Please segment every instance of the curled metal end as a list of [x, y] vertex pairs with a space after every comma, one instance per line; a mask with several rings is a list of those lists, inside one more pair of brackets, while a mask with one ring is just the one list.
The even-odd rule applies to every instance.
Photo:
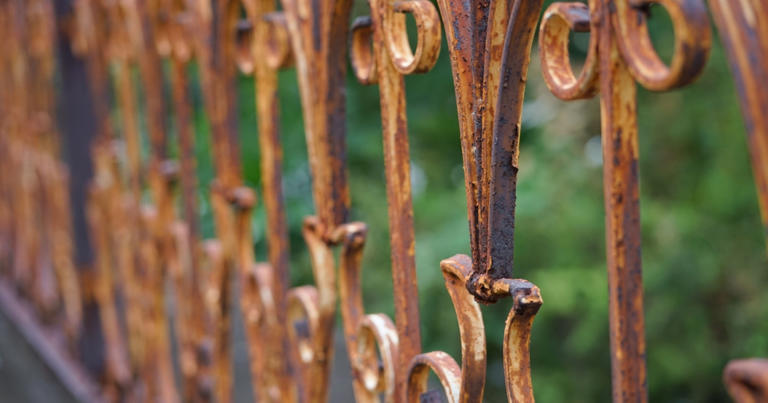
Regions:
[[512, 297], [514, 302], [513, 309], [519, 315], [526, 314], [531, 315], [535, 315], [543, 302], [539, 287], [528, 281], [521, 279], [503, 279], [494, 282], [495, 292], [498, 295], [507, 295]]
[[193, 41], [194, 36], [195, 22], [194, 16], [190, 11], [185, 11], [177, 14], [173, 20], [172, 28], [169, 34], [170, 38], [171, 55], [178, 60], [184, 62], [190, 61], [193, 56], [194, 50], [194, 45]]
[[351, 43], [350, 54], [351, 64], [356, 77], [361, 84], [365, 85], [369, 85], [377, 83], [376, 60], [372, 49], [373, 35], [372, 20], [370, 16], [362, 16], [355, 19], [351, 29]]
[[552, 3], [545, 12], [540, 25], [540, 52], [542, 71], [546, 84], [552, 93], [560, 99], [569, 100], [593, 97], [598, 90], [597, 45], [597, 35], [593, 33], [590, 39], [587, 57], [580, 73], [576, 76], [571, 67], [568, 47], [570, 32], [590, 32], [590, 12], [587, 6], [581, 3]]
[[[705, 7], [701, 0], [680, 1], [674, 0], [635, 0], [615, 2], [615, 8], [610, 11], [610, 21], [600, 21], [600, 14], [590, 15], [596, 11], [581, 3], [552, 3], [545, 12], [540, 27], [540, 44], [542, 69], [546, 84], [555, 96], [565, 100], [569, 100], [592, 97], [597, 91], [597, 50], [599, 30], [591, 29], [605, 23], [612, 24], [620, 53], [635, 80], [649, 90], [661, 91], [683, 86], [695, 80], [703, 69], [711, 49], [711, 31]], [[661, 60], [650, 39], [647, 23], [650, 6], [654, 4], [659, 4], [669, 13], [674, 29], [674, 52], [669, 65]], [[570, 32], [591, 32], [587, 57], [581, 72], [576, 76], [570, 66], [568, 46]]]
[[467, 255], [456, 255], [441, 262], [441, 268], [447, 288], [454, 306], [459, 326], [462, 351], [462, 364], [461, 369], [453, 358], [441, 351], [419, 354], [412, 360], [408, 375], [407, 394], [407, 402], [416, 402], [427, 396], [427, 380], [429, 373], [433, 372], [439, 378], [448, 402], [479, 402], [483, 400], [483, 389], [485, 382], [487, 352], [484, 325], [479, 305], [467, 291], [465, 282], [472, 270], [472, 261]]
[[255, 56], [254, 47], [254, 29], [252, 21], [246, 18], [242, 18], [237, 21], [235, 25], [236, 42], [235, 49], [235, 58], [238, 69], [242, 74], [248, 75], [253, 74], [255, 66], [254, 60]]
[[[612, 20], [620, 50], [634, 78], [647, 89], [659, 91], [680, 87], [690, 83], [699, 76], [708, 58], [711, 46], [711, 30], [708, 15], [703, 1], [699, 0], [680, 1], [676, 0], [634, 0], [616, 2]], [[665, 64], [658, 55], [651, 42], [647, 25], [648, 9], [655, 4], [662, 6], [670, 16], [674, 30], [674, 51], [670, 65]]]
[[397, 331], [394, 324], [389, 317], [383, 314], [369, 314], [361, 321], [357, 335], [357, 350], [354, 354], [352, 363], [357, 385], [358, 401], [376, 401], [379, 394], [384, 393], [384, 401], [390, 402], [395, 401], [395, 367], [398, 348], [398, 340]]
[[269, 67], [274, 70], [288, 67], [294, 62], [286, 18], [284, 14], [279, 12], [272, 12], [264, 15], [260, 23], [257, 27], [256, 34], [260, 39], [257, 43], [257, 54], [262, 56]]
[[[270, 327], [278, 326], [275, 322], [277, 318], [274, 295], [270, 287], [273, 282], [274, 271], [270, 265], [265, 263], [258, 263], [250, 266], [248, 270], [245, 270], [241, 280], [242, 284], [243, 314], [246, 322], [246, 326], [258, 324], [262, 320]], [[244, 312], [249, 309], [252, 311]]]
[[418, 402], [422, 401], [421, 397], [427, 393], [427, 382], [430, 371], [435, 373], [441, 384], [448, 403], [456, 403], [460, 401], [461, 391], [461, 371], [458, 365], [451, 356], [441, 351], [436, 351], [417, 355], [413, 360], [409, 369], [407, 389], [407, 402]]
[[729, 362], [724, 371], [723, 376], [723, 380], [732, 398], [738, 403], [756, 403], [768, 401], [768, 359], [743, 359]]
[[317, 358], [318, 352], [313, 341], [313, 335], [317, 333], [319, 319], [317, 290], [312, 286], [301, 286], [290, 290], [288, 296], [287, 304], [288, 302], [287, 318], [289, 322], [288, 330], [289, 338], [297, 350], [297, 357], [302, 365], [309, 365]]
[[284, 14], [279, 12], [271, 12], [259, 15], [253, 7], [247, 7], [248, 18], [240, 19], [236, 25], [237, 42], [236, 51], [236, 57], [238, 68], [241, 73], [248, 75], [253, 74], [259, 62], [263, 62], [265, 66], [272, 70], [277, 70], [290, 66], [293, 61], [286, 19]]
[[[441, 31], [440, 18], [433, 4], [426, 0], [404, 0], [393, 3], [393, 13], [389, 14], [385, 21], [384, 33], [392, 63], [401, 74], [422, 73], [429, 71], [435, 64], [439, 55], [441, 43]], [[408, 38], [405, 19], [405, 13], [411, 14], [415, 19], [417, 31], [417, 48], [412, 51]]]
[[333, 245], [343, 244], [349, 247], [361, 247], [364, 245], [367, 234], [367, 226], [362, 222], [352, 222], [340, 226], [331, 232], [329, 240]]
[[535, 316], [543, 302], [539, 288], [526, 280], [516, 279], [512, 280], [501, 280], [497, 282], [500, 288], [509, 295], [513, 297], [514, 303], [506, 321], [503, 348], [503, 356], [506, 388], [509, 401], [520, 402], [533, 402], [534, 398], [530, 370], [530, 339], [532, 324]]

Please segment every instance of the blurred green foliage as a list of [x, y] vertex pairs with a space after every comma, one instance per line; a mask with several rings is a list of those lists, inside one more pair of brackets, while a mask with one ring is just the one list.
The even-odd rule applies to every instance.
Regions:
[[[722, 401], [726, 399], [720, 373], [729, 358], [768, 355], [768, 274], [763, 236], [738, 101], [719, 37], [715, 36], [712, 54], [702, 77], [685, 89], [662, 93], [639, 92], [639, 129], [648, 380], [651, 401]], [[539, 402], [594, 402], [610, 400], [610, 369], [604, 237], [599, 101], [562, 102], [551, 96], [542, 81], [535, 44], [523, 117], [514, 272], [540, 286], [545, 302], [536, 319], [532, 341], [533, 381]], [[456, 108], [445, 42], [438, 64], [430, 73], [406, 78], [411, 149], [417, 261], [424, 350], [446, 350], [460, 362], [458, 327], [440, 272], [439, 261], [458, 253], [469, 254], [468, 232]], [[367, 311], [393, 314], [386, 201], [377, 87], [363, 87], [348, 76], [348, 163], [352, 202], [351, 219], [366, 222], [369, 232], [363, 263], [364, 298]], [[303, 124], [294, 70], [280, 73], [285, 194], [291, 230], [292, 284], [312, 283], [308, 255], [300, 235], [301, 219], [313, 212]], [[248, 184], [256, 188], [260, 185], [253, 79], [239, 78], [239, 124], [244, 174]], [[484, 309], [489, 352], [486, 402], [505, 401], [501, 355], [502, 328], [511, 303], [505, 300]], [[199, 172], [203, 186], [212, 178], [209, 132], [202, 113], [197, 114]], [[660, 55], [670, 56], [673, 33], [667, 16], [654, 8], [651, 27]], [[258, 257], [266, 261], [263, 210], [257, 211], [253, 225]], [[583, 58], [589, 34], [579, 34], [572, 42], [575, 65]], [[201, 191], [207, 235], [214, 235], [204, 187]], [[202, 111], [199, 88], [195, 90], [198, 111]], [[355, 14], [366, 13], [366, 7], [357, 3]]]

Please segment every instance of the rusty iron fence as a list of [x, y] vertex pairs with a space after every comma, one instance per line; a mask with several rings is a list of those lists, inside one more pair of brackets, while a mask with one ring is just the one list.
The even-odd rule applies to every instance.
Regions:
[[[262, 402], [327, 401], [337, 306], [340, 310], [356, 400], [481, 402], [486, 378], [486, 337], [503, 338], [504, 373], [509, 401], [533, 401], [529, 351], [531, 327], [543, 300], [538, 287], [513, 273], [515, 199], [522, 106], [533, 42], [538, 33], [543, 78], [552, 94], [565, 101], [594, 97], [600, 99], [613, 401], [647, 401], [638, 181], [637, 85], [658, 92], [691, 84], [704, 68], [711, 45], [710, 11], [728, 54], [742, 106], [764, 225], [768, 228], [768, 7], [763, 0], [709, 0], [709, 12], [702, 0], [597, 0], [551, 3], [545, 10], [543, 0], [369, 0], [370, 16], [350, 20], [351, 0], [10, 0], [0, 1], [0, 260], [0, 305], [68, 388], [82, 401], [231, 401], [233, 380], [231, 334], [233, 314], [243, 314], [255, 400]], [[429, 72], [437, 61], [444, 35], [453, 75], [467, 203], [471, 256], [457, 255], [439, 262], [458, 319], [461, 341], [460, 360], [440, 351], [422, 352], [404, 76]], [[361, 287], [361, 256], [366, 240], [366, 224], [349, 220], [350, 199], [345, 156], [347, 61], [360, 84], [379, 86], [394, 291], [394, 318], [364, 311]], [[315, 284], [292, 287], [289, 280], [288, 228], [283, 192], [277, 72], [293, 68], [299, 86], [316, 214], [304, 219], [302, 234], [311, 259]], [[262, 180], [259, 200], [242, 179], [235, 99], [235, 78], [240, 74], [254, 76]], [[215, 221], [215, 239], [202, 239], [191, 84], [200, 83], [216, 176], [207, 190]], [[768, 402], [768, 360], [732, 361], [723, 376], [731, 397], [740, 402]], [[651, 5], [665, 7], [674, 27], [674, 52], [669, 63], [662, 62], [650, 41], [647, 22]], [[503, 334], [485, 334], [481, 306], [507, 298], [513, 301]], [[259, 201], [265, 207], [269, 262], [255, 261], [250, 217]], [[571, 70], [568, 39], [573, 32], [590, 32], [588, 53], [581, 72]], [[415, 48], [410, 44], [405, 15], [415, 20]], [[427, 390], [429, 374], [436, 374], [443, 391]], [[239, 289], [238, 308], [231, 305], [234, 283]], [[142, 125], [146, 126], [148, 150], [142, 152]]]

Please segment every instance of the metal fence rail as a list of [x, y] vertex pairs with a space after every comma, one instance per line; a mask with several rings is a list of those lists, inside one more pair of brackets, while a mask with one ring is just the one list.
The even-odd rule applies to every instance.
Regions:
[[[613, 400], [647, 402], [639, 208], [636, 87], [660, 92], [692, 83], [706, 65], [712, 38], [708, 12], [702, 0], [602, 0], [544, 5], [543, 0], [438, 1], [420, 0], [369, 0], [370, 16], [350, 20], [351, 0], [280, 0], [236, 0], [0, 0], [0, 232], [0, 305], [78, 399], [93, 401], [232, 401], [231, 321], [235, 312], [243, 313], [255, 400], [262, 402], [327, 401], [337, 305], [340, 309], [356, 401], [432, 401], [437, 395], [450, 402], [482, 402], [486, 373], [486, 337], [501, 338], [508, 401], [533, 401], [529, 351], [531, 326], [543, 300], [539, 288], [513, 273], [515, 202], [522, 106], [534, 38], [537, 33], [543, 74], [549, 90], [561, 100], [600, 97]], [[444, 34], [449, 54], [458, 113], [472, 257], [458, 254], [439, 263], [460, 327], [461, 355], [458, 360], [441, 351], [422, 352], [404, 75], [429, 72], [437, 61]], [[349, 221], [350, 195], [347, 181], [345, 92], [348, 58], [358, 82], [379, 87], [394, 291], [394, 319], [363, 310], [361, 255], [366, 241], [366, 224]], [[764, 223], [768, 226], [768, 9], [763, 0], [710, 0], [710, 8], [729, 57], [741, 100]], [[290, 288], [287, 217], [283, 197], [277, 72], [293, 68], [300, 91], [316, 215], [304, 218], [303, 235], [312, 263], [314, 284]], [[234, 84], [239, 73], [254, 76], [262, 177], [260, 201], [242, 179]], [[210, 130], [215, 179], [207, 189], [215, 221], [215, 239], [203, 239], [200, 221], [195, 137], [190, 89], [198, 81]], [[739, 402], [768, 401], [768, 362], [758, 359], [732, 362], [723, 375], [731, 395]], [[668, 65], [659, 58], [648, 36], [649, 6], [664, 6], [674, 25], [674, 53]], [[481, 306], [507, 297], [513, 301], [503, 334], [485, 334]], [[265, 204], [269, 262], [255, 261], [250, 217], [257, 202]], [[571, 32], [590, 32], [588, 56], [579, 74], [572, 70], [567, 46]], [[416, 20], [416, 48], [410, 46], [405, 15]], [[427, 390], [430, 372], [439, 378], [443, 393]], [[240, 288], [239, 307], [230, 306], [233, 282]], [[148, 151], [142, 153], [141, 124], [146, 124]], [[178, 158], [169, 158], [171, 146], [178, 149]]]

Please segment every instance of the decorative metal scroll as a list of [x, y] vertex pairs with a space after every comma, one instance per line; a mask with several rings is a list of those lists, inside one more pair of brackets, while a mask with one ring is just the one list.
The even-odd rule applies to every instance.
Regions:
[[[231, 402], [233, 381], [231, 331], [234, 312], [243, 314], [255, 400], [262, 402], [327, 402], [337, 302], [340, 306], [356, 401], [429, 402], [428, 374], [435, 373], [449, 402], [483, 402], [487, 353], [481, 305], [512, 299], [503, 337], [504, 374], [509, 401], [534, 401], [529, 352], [532, 323], [543, 301], [538, 287], [513, 275], [515, 203], [523, 99], [534, 38], [543, 6], [543, 0], [474, 1], [368, 0], [370, 14], [350, 22], [351, 0], [218, 0], [73, 0], [69, 15], [56, 19], [52, 0], [0, 1], [0, 33], [8, 42], [0, 57], [0, 254], [3, 261], [0, 304], [21, 300], [45, 328], [58, 329], [67, 337], [63, 346], [45, 337], [39, 339], [63, 351], [60, 367], [79, 373], [81, 364], [71, 358], [78, 338], [87, 331], [85, 306], [92, 301], [98, 308], [97, 332], [103, 341], [101, 365], [94, 375], [98, 392], [85, 400]], [[602, 124], [613, 394], [614, 401], [647, 401], [640, 245], [636, 85], [659, 92], [691, 83], [703, 69], [712, 43], [708, 17], [702, 0], [590, 0], [586, 3], [551, 3], [537, 28], [544, 80], [552, 93], [565, 101], [600, 96]], [[428, 72], [437, 62], [444, 33], [453, 74], [466, 192], [471, 256], [455, 255], [439, 263], [459, 323], [462, 365], [443, 351], [422, 352], [404, 75]], [[361, 282], [367, 226], [350, 220], [346, 162], [345, 94], [347, 50], [355, 78], [363, 85], [378, 85], [388, 207], [395, 318], [364, 312]], [[768, 8], [759, 0], [709, 1], [729, 55], [742, 102], [764, 222], [768, 216], [768, 119], [768, 30], [757, 22], [768, 19]], [[294, 68], [300, 91], [316, 215], [305, 217], [302, 231], [311, 259], [314, 285], [290, 286], [287, 214], [283, 200], [278, 71]], [[60, 158], [60, 137], [54, 117], [56, 35], [62, 35], [87, 67], [95, 131], [90, 146], [93, 168], [85, 206], [69, 206], [67, 167]], [[239, 73], [254, 77], [262, 178], [260, 197], [242, 181], [234, 83]], [[741, 403], [768, 399], [768, 369], [763, 359], [731, 362], [724, 375], [730, 394]], [[200, 82], [216, 177], [206, 189], [198, 182], [191, 84]], [[648, 8], [655, 3], [667, 9], [675, 30], [675, 51], [668, 65], [661, 61], [648, 38]], [[73, 257], [72, 211], [86, 210], [94, 268], [78, 272]], [[268, 262], [255, 261], [251, 215], [260, 201], [265, 207]], [[576, 75], [571, 68], [567, 44], [570, 32], [590, 32], [589, 50], [583, 69]], [[215, 239], [202, 240], [198, 197], [205, 190], [214, 214]], [[406, 13], [416, 21], [416, 47], [411, 47], [406, 29]], [[175, 139], [179, 157], [169, 157]]]

